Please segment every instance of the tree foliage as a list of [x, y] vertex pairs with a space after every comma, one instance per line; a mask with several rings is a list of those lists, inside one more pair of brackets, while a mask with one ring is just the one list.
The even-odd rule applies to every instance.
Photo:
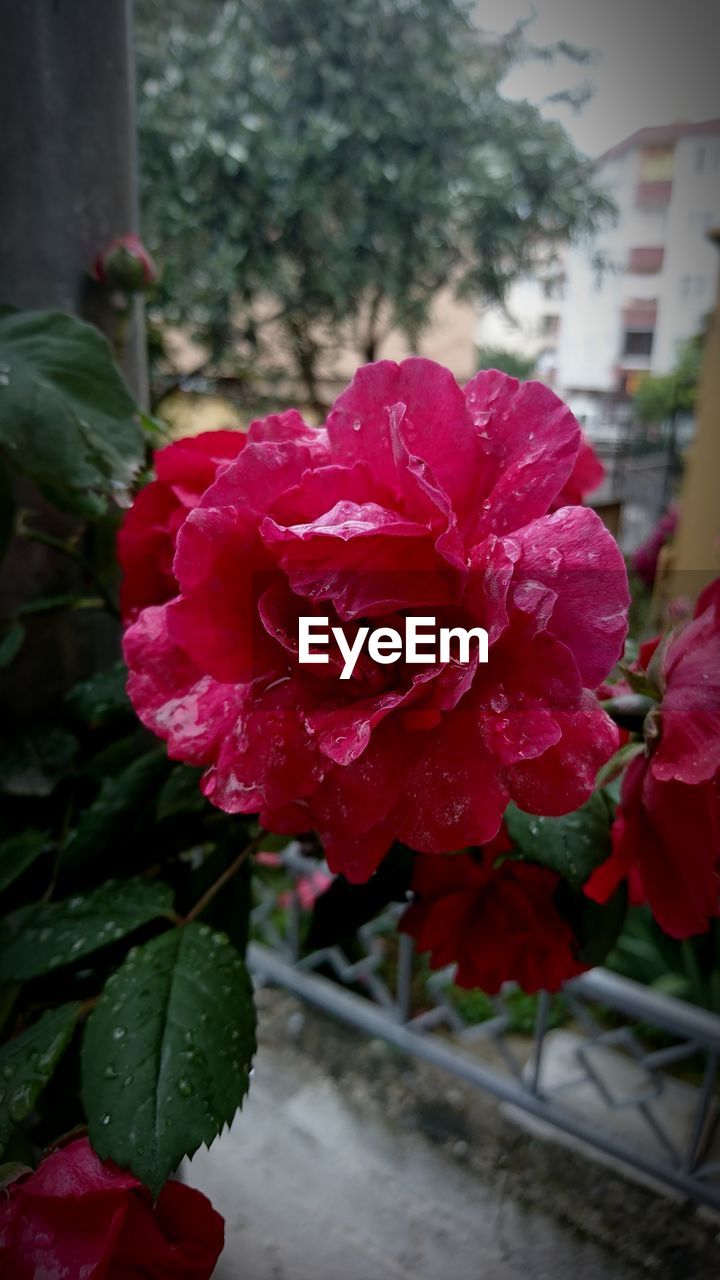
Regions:
[[536, 365], [536, 358], [532, 356], [526, 356], [503, 347], [483, 346], [478, 348], [478, 367], [484, 369], [496, 369], [524, 381], [533, 376]]
[[569, 46], [532, 51], [522, 24], [500, 39], [478, 29], [469, 0], [362, 0], [339, 6], [332, 0], [229, 0], [175, 5], [171, 22], [160, 0], [139, 0], [138, 11], [140, 106], [145, 230], [164, 270], [159, 302], [164, 320], [192, 326], [218, 356], [233, 342], [240, 358], [290, 363], [314, 400], [323, 357], [342, 340], [353, 343], [363, 359], [373, 359], [388, 328], [398, 327], [415, 342], [439, 288], [450, 285], [458, 295], [499, 300], [512, 280], [530, 265], [540, 244], [590, 231], [609, 210], [608, 202], [593, 188], [590, 168], [559, 124], [544, 120], [534, 106], [502, 97], [502, 79], [514, 61], [532, 54], [582, 56]]
[[703, 348], [703, 334], [692, 337], [681, 345], [674, 368], [667, 374], [649, 376], [642, 381], [633, 399], [633, 408], [638, 419], [644, 423], [660, 424], [668, 421], [677, 415], [692, 413], [695, 402]]

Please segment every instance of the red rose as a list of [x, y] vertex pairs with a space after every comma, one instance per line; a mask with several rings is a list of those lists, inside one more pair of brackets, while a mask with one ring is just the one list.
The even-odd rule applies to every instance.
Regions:
[[620, 803], [612, 830], [612, 853], [609, 859], [594, 871], [585, 887], [586, 894], [597, 902], [607, 901], [625, 875], [631, 879], [635, 895], [645, 899], [660, 926], [673, 937], [682, 938], [705, 931], [711, 918], [719, 914], [720, 884], [715, 868], [720, 851], [720, 808], [716, 783], [712, 781], [697, 785], [658, 781], [653, 771], [651, 759], [639, 755], [628, 766], [622, 782]]
[[143, 488], [126, 514], [117, 538], [117, 553], [123, 576], [121, 591], [121, 612], [126, 623], [131, 622], [144, 607], [169, 601], [178, 591], [172, 567], [178, 530], [188, 512], [196, 506], [222, 466], [237, 457], [245, 442], [244, 433], [233, 430], [218, 430], [179, 440], [156, 452], [154, 458], [157, 479]]
[[612, 833], [612, 856], [593, 873], [584, 890], [595, 901], [605, 902], [621, 880], [635, 869], [650, 908], [663, 930], [679, 939], [706, 930], [710, 919], [720, 914], [720, 881], [717, 870], [720, 859], [720, 578], [699, 599], [694, 619], [664, 645], [654, 640], [641, 648], [640, 669], [649, 667], [663, 697], [657, 710], [648, 717], [646, 754], [631, 761], [623, 779], [620, 802]]
[[[591, 693], [620, 655], [626, 630], [627, 582], [620, 552], [594, 512], [577, 506], [545, 514], [572, 471], [580, 444], [580, 430], [570, 412], [548, 388], [494, 372], [477, 375], [463, 392], [448, 371], [425, 359], [411, 359], [399, 365], [387, 361], [361, 368], [320, 429], [307, 426], [295, 411], [251, 424], [244, 451], [218, 477], [180, 527], [173, 567], [180, 594], [165, 606], [145, 609], [125, 636], [130, 696], [142, 721], [167, 741], [170, 756], [207, 767], [202, 786], [211, 801], [228, 812], [259, 812], [264, 826], [281, 833], [317, 829], [331, 868], [358, 882], [367, 879], [395, 838], [423, 852], [440, 852], [492, 840], [509, 799], [533, 814], [557, 814], [574, 810], [588, 798], [598, 769], [617, 747], [618, 733]], [[323, 615], [351, 641], [359, 623], [405, 629], [412, 614], [433, 616], [438, 626], [483, 626], [489, 634], [489, 661], [377, 664], [366, 654], [343, 682], [337, 647], [327, 667], [299, 662], [299, 616]]]
[[555, 990], [585, 967], [577, 960], [574, 934], [555, 908], [553, 897], [560, 878], [550, 870], [527, 863], [506, 860], [497, 868], [492, 867], [496, 855], [511, 848], [507, 839], [475, 854], [415, 857], [412, 886], [417, 898], [404, 913], [399, 927], [413, 937], [419, 950], [430, 952], [432, 969], [458, 964], [454, 981], [461, 987], [479, 988], [491, 995], [497, 993], [506, 981], [514, 981], [526, 991]]
[[580, 505], [586, 496], [596, 490], [605, 478], [605, 467], [587, 439], [582, 437], [576, 460], [571, 473], [562, 489], [550, 507], [551, 512], [563, 506]]
[[132, 1175], [98, 1159], [85, 1139], [80, 1139], [48, 1156], [32, 1175], [10, 1184], [0, 1195], [0, 1272], [12, 1280], [132, 1280], [209, 1280], [224, 1244], [224, 1221], [203, 1194], [174, 1180], [165, 1184], [154, 1206], [149, 1192]]
[[94, 262], [92, 275], [98, 283], [109, 288], [133, 291], [141, 291], [149, 288], [156, 283], [158, 276], [156, 265], [138, 235], [130, 233], [115, 238], [100, 252]]

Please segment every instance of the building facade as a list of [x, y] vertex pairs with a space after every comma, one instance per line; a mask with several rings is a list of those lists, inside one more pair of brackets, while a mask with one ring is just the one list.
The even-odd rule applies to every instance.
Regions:
[[708, 238], [709, 229], [720, 224], [720, 119], [643, 128], [608, 151], [598, 162], [598, 182], [614, 200], [618, 210], [616, 222], [588, 242], [563, 251], [540, 265], [534, 279], [521, 282], [511, 291], [506, 314], [484, 313], [478, 323], [478, 346], [502, 346], [536, 356], [538, 373], [568, 400], [591, 434], [620, 424], [628, 418], [630, 399], [643, 376], [671, 371], [683, 342], [698, 333], [713, 303], [717, 271], [717, 252]]

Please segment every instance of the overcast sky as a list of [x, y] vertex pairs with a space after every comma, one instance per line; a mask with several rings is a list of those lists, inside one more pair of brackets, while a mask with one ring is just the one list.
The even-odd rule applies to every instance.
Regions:
[[528, 34], [538, 44], [564, 39], [597, 51], [597, 62], [581, 67], [563, 60], [555, 65], [532, 64], [517, 68], [505, 81], [505, 91], [512, 96], [526, 97], [536, 102], [558, 89], [575, 85], [587, 77], [597, 86], [594, 98], [575, 116], [567, 106], [549, 105], [543, 110], [563, 122], [580, 148], [592, 155], [597, 155], [641, 126], [667, 123], [680, 119], [698, 120], [720, 115], [720, 0], [533, 0], [479, 0], [478, 13], [481, 24], [497, 31], [507, 28], [515, 18], [535, 12], [537, 16]]

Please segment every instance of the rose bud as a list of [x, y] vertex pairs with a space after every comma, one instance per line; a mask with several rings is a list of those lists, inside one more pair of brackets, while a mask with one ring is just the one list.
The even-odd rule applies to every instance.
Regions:
[[91, 274], [98, 283], [109, 288], [130, 291], [143, 291], [153, 286], [157, 281], [158, 273], [155, 263], [139, 237], [132, 232], [115, 238], [102, 250], [95, 260]]

